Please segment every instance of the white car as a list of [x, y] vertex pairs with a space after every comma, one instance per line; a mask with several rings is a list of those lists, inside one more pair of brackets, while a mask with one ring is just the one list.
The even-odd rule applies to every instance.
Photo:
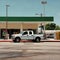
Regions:
[[22, 31], [21, 33], [17, 34], [13, 34], [12, 37], [13, 42], [20, 42], [20, 40], [31, 40], [35, 42], [40, 42], [41, 39], [43, 39], [44, 34], [34, 34], [34, 32], [32, 31]]

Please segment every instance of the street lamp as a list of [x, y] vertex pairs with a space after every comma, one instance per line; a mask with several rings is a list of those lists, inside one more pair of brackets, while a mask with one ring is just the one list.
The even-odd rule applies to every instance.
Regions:
[[35, 15], [40, 15], [42, 18], [42, 13], [40, 14], [36, 13]]
[[[41, 22], [38, 26], [38, 33], [43, 33], [43, 29], [42, 26], [43, 26]], [[42, 13], [40, 14], [36, 13], [35, 15], [40, 15], [38, 16], [42, 17]]]
[[22, 20], [21, 22], [21, 33], [23, 31]]
[[45, 6], [47, 3], [47, 1], [43, 0], [44, 1], [41, 1], [42, 6], [43, 4], [43, 16], [45, 16]]
[[[43, 0], [41, 2], [41, 3], [43, 6], [43, 15], [45, 18], [45, 6], [47, 3], [47, 1]], [[45, 28], [45, 21], [44, 23], [44, 35], [46, 39]]]

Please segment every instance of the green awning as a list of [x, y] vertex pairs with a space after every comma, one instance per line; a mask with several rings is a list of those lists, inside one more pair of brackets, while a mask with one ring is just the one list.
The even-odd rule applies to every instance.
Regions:
[[9, 18], [4, 17], [0, 17], [0, 21], [4, 21], [8, 20], [9, 21], [14, 21], [12, 22], [16, 21], [20, 21], [29, 22], [33, 21], [31, 22], [39, 22], [42, 21], [40, 22], [45, 21], [49, 21], [47, 22], [52, 21], [54, 21], [54, 18], [52, 17], [7, 17]]

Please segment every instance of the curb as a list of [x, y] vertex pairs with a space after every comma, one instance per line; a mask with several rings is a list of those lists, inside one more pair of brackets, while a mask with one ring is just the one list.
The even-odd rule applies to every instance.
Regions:
[[12, 40], [0, 40], [0, 42], [12, 42]]
[[[40, 42], [60, 42], [60, 40], [43, 40]], [[8, 40], [4, 39], [6, 40], [3, 39], [1, 40], [0, 41], [1, 42], [14, 42], [10, 39]], [[19, 42], [33, 42], [30, 40], [26, 41], [28, 40], [23, 40]]]
[[40, 41], [43, 42], [60, 42], [60, 40], [47, 40], [45, 41]]
[[[14, 42], [10, 39], [8, 40], [4, 39], [6, 40], [3, 39], [1, 40], [0, 41], [1, 42]], [[33, 42], [30, 40], [26, 41], [28, 40], [22, 40], [19, 42]]]

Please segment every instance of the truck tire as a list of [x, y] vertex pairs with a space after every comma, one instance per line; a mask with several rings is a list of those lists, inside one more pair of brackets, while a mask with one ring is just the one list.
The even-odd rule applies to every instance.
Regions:
[[19, 43], [21, 39], [18, 37], [16, 37], [14, 41], [14, 42]]
[[41, 38], [39, 37], [38, 36], [35, 40], [35, 42], [40, 42]]

